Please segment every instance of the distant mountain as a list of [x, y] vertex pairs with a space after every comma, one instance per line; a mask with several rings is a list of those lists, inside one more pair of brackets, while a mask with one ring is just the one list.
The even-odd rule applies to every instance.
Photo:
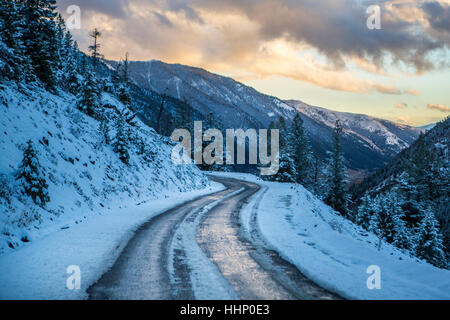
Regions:
[[[300, 101], [291, 100], [285, 102], [316, 123], [326, 127], [328, 134], [334, 128], [336, 121], [340, 121], [344, 130], [344, 136], [343, 140], [344, 150], [349, 167], [353, 169], [370, 169], [377, 168], [407, 147], [416, 140], [418, 136], [423, 130], [381, 119], [376, 118], [361, 114], [348, 113], [333, 111], [323, 108], [310, 106]], [[310, 124], [306, 126], [312, 137], [320, 138], [323, 132], [319, 131], [313, 131], [315, 124]], [[320, 142], [327, 144], [329, 140], [327, 139]]]
[[426, 131], [433, 129], [436, 125], [436, 123], [431, 123], [433, 124], [430, 124], [418, 127], [421, 129], [428, 130]]
[[[140, 87], [181, 100], [185, 100], [200, 114], [206, 115], [212, 112], [219, 117], [226, 128], [267, 128], [270, 122], [283, 116], [289, 123], [299, 111], [305, 123], [306, 129], [315, 148], [321, 155], [325, 155], [329, 147], [333, 128], [338, 118], [343, 124], [345, 133], [343, 139], [345, 158], [350, 169], [371, 171], [381, 167], [387, 163], [399, 152], [414, 142], [423, 129], [398, 124], [386, 120], [378, 119], [365, 115], [337, 112], [308, 105], [300, 101], [284, 101], [275, 97], [263, 94], [249, 87], [230, 78], [211, 73], [202, 69], [176, 64], [167, 64], [160, 61], [153, 60], [144, 62], [130, 62], [129, 69], [131, 79]], [[111, 67], [117, 67], [117, 63], [109, 61]]]
[[[430, 207], [439, 221], [447, 253], [450, 254], [450, 208], [448, 200], [450, 196], [450, 162], [449, 158], [450, 146], [450, 116], [447, 119], [436, 124], [434, 128], [428, 131], [413, 144], [399, 154], [386, 166], [359, 184], [352, 187], [352, 192], [356, 204], [366, 193], [373, 198], [379, 195], [390, 193], [394, 190], [401, 190], [409, 201], [414, 201], [418, 212], [422, 209]], [[405, 212], [412, 209], [404, 207]]]

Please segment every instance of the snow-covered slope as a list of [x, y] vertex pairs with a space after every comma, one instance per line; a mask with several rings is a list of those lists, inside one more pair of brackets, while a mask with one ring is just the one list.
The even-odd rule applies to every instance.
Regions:
[[386, 120], [372, 117], [367, 115], [333, 111], [323, 108], [308, 105], [300, 101], [291, 100], [286, 102], [300, 112], [319, 123], [323, 124], [330, 128], [335, 126], [336, 121], [340, 121], [343, 127], [344, 133], [349, 136], [356, 138], [365, 147], [371, 149], [376, 152], [390, 156], [397, 154], [402, 150], [410, 146], [411, 144], [423, 130], [419, 128], [414, 128], [409, 126], [396, 123]]
[[[266, 241], [269, 248], [276, 251], [286, 260], [293, 264], [306, 276], [321, 286], [346, 298], [359, 299], [450, 299], [450, 271], [437, 268], [423, 261], [408, 255], [384, 241], [380, 251], [378, 247], [379, 241], [376, 236], [340, 216], [300, 185], [265, 182], [252, 175], [232, 173], [217, 173], [217, 175], [232, 177], [261, 184], [264, 188], [250, 200], [241, 213], [242, 224], [246, 230], [254, 231], [251, 227], [252, 221], [257, 221], [257, 228]], [[370, 266], [378, 266], [381, 271], [381, 289], [371, 289], [366, 285], [373, 272], [366, 272]]]
[[[163, 197], [165, 193], [181, 192], [204, 188], [209, 185], [208, 179], [194, 166], [174, 166], [170, 157], [172, 146], [168, 138], [163, 138], [137, 119], [136, 126], [130, 129], [131, 142], [129, 148], [131, 159], [129, 167], [122, 163], [111, 145], [104, 144], [99, 129], [99, 122], [77, 110], [74, 96], [61, 92], [54, 95], [36, 87], [20, 90], [12, 84], [2, 84], [0, 88], [0, 195], [0, 255], [12, 251], [16, 248], [61, 229], [70, 228], [102, 213], [106, 214], [115, 209], [123, 208], [125, 204], [133, 204]], [[51, 200], [44, 209], [37, 206], [27, 197], [21, 196], [18, 191], [19, 187], [14, 176], [22, 159], [25, 144], [30, 138], [33, 142], [42, 170], [49, 186], [48, 190]], [[112, 96], [103, 92], [102, 103], [116, 106], [119, 111], [125, 107]], [[109, 135], [114, 136], [113, 122]], [[146, 151], [141, 154], [143, 145]]]
[[[260, 93], [254, 89], [232, 79], [211, 73], [201, 69], [175, 64], [168, 64], [154, 60], [146, 62], [131, 62], [129, 68], [131, 77], [135, 83], [144, 88], [179, 99], [185, 99], [196, 110], [205, 115], [213, 112], [227, 128], [254, 128], [267, 127], [271, 121], [277, 121], [279, 117], [283, 117], [290, 122], [299, 111], [302, 116], [308, 133], [319, 154], [325, 155], [325, 151], [329, 149], [333, 128], [337, 119], [344, 123], [345, 133], [343, 140], [345, 157], [349, 168], [371, 170], [381, 167], [389, 161], [401, 150], [409, 146], [419, 135], [421, 129], [398, 124], [392, 122], [363, 115], [336, 112], [321, 108], [311, 107], [300, 101], [283, 101], [277, 98]], [[109, 62], [113, 67], [117, 63]]]

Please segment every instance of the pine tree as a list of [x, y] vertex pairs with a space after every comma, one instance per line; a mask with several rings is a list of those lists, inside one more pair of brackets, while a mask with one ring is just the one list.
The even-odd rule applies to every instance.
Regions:
[[128, 150], [128, 140], [127, 133], [124, 127], [125, 125], [125, 121], [122, 115], [121, 115], [117, 117], [116, 122], [116, 134], [114, 144], [114, 152], [118, 153], [120, 159], [123, 163], [127, 165], [129, 164], [130, 156]]
[[279, 169], [277, 174], [272, 176], [266, 176], [265, 179], [269, 181], [273, 181], [287, 183], [294, 183], [296, 179], [296, 170], [292, 154], [293, 153], [291, 141], [291, 133], [288, 129], [285, 121], [283, 117], [280, 117], [277, 123], [273, 124], [273, 123], [270, 124], [269, 129], [279, 129]]
[[[362, 204], [359, 208], [359, 213], [357, 216], [357, 221], [361, 221], [361, 217], [363, 217], [364, 224], [367, 220], [367, 217], [363, 214], [370, 214], [371, 219], [368, 230], [371, 231], [378, 236], [380, 240], [379, 245], [379, 250], [383, 240], [401, 249], [408, 250], [412, 250], [413, 246], [413, 237], [404, 220], [404, 215], [399, 203], [398, 195], [394, 192], [390, 192], [390, 193], [377, 196], [375, 199], [371, 200], [370, 198], [364, 199]], [[366, 213], [362, 212], [366, 209]]]
[[23, 5], [16, 1], [0, 0], [0, 37], [4, 44], [10, 49], [10, 53], [6, 55], [3, 55], [3, 59], [10, 70], [3, 71], [9, 79], [21, 81], [24, 80], [30, 81], [34, 79], [31, 75], [31, 68], [29, 59], [25, 54], [25, 47], [22, 39], [24, 30], [24, 25], [22, 17], [23, 11]]
[[[272, 150], [271, 136], [272, 132], [273, 129], [277, 129], [274, 121], [271, 121], [267, 129], [268, 133], [267, 140], [267, 151]], [[275, 181], [276, 176], [270, 175], [264, 175], [266, 176], [261, 176], [261, 178], [267, 181]]]
[[56, 22], [56, 33], [58, 53], [57, 52], [58, 79], [62, 81], [65, 88], [71, 91], [71, 85], [76, 78], [77, 72], [77, 64], [76, 57], [77, 53], [75, 50], [74, 44], [71, 33], [67, 30], [64, 19], [58, 14]]
[[79, 52], [77, 43], [74, 41], [70, 32], [66, 30], [63, 40], [62, 44], [62, 48], [60, 48], [60, 53], [61, 57], [64, 57], [64, 62], [62, 65], [62, 86], [67, 90], [74, 95], [77, 95], [80, 91], [82, 85], [83, 79], [81, 75], [82, 74], [86, 75], [88, 71], [87, 64], [82, 62], [86, 60], [81, 58]]
[[166, 94], [164, 94], [161, 96], [161, 100], [157, 118], [156, 121], [156, 128], [155, 126], [156, 131], [158, 134], [162, 134], [162, 121], [164, 112], [166, 107], [166, 103], [168, 98]]
[[387, 242], [392, 244], [394, 241], [397, 228], [397, 223], [399, 223], [398, 217], [396, 215], [396, 210], [390, 210], [393, 208], [390, 208], [386, 198], [384, 195], [378, 195], [374, 200], [369, 206], [369, 210], [373, 212], [373, 213], [370, 225], [370, 229], [374, 234], [378, 236], [379, 240], [379, 249], [381, 249], [381, 245], [383, 240]]
[[21, 38], [22, 34], [19, 7], [18, 9], [18, 4], [16, 1], [4, 0], [0, 0], [0, 34], [3, 42], [10, 48], [14, 49], [21, 45]]
[[312, 155], [313, 160], [312, 161], [313, 168], [312, 181], [312, 189], [315, 195], [319, 196], [319, 198], [321, 193], [320, 190], [320, 182], [321, 164], [320, 159], [318, 154], [314, 151]]
[[50, 201], [50, 199], [47, 191], [48, 187], [46, 180], [43, 178], [39, 162], [31, 140], [27, 141], [27, 146], [24, 152], [24, 156], [18, 172], [16, 178], [21, 185], [21, 192], [23, 195], [27, 195], [31, 197], [34, 203], [40, 206], [44, 207], [46, 203]]
[[361, 200], [361, 204], [358, 208], [357, 213], [354, 220], [356, 224], [360, 225], [362, 227], [366, 230], [370, 230], [370, 226], [372, 219], [372, 217], [379, 211], [374, 209], [374, 204], [370, 196], [366, 194]]
[[301, 184], [306, 187], [310, 186], [312, 181], [312, 174], [311, 170], [312, 162], [312, 152], [303, 125], [303, 121], [300, 115], [297, 113], [294, 119], [291, 127], [290, 140], [290, 145], [292, 152], [292, 156], [294, 163], [296, 174], [295, 178], [295, 182]]
[[23, 33], [23, 37], [26, 49], [26, 53], [30, 59], [34, 73], [41, 82], [50, 90], [54, 89], [56, 82], [56, 76], [57, 54], [58, 50], [57, 46], [56, 27], [54, 20], [56, 16], [56, 0], [22, 0], [24, 7], [23, 13], [25, 20], [25, 29]]
[[292, 150], [290, 142], [292, 138], [284, 118], [280, 117], [278, 122], [276, 126], [280, 131], [280, 166], [279, 171], [275, 179], [279, 182], [285, 182], [290, 183], [295, 182], [296, 174], [294, 162], [292, 155]]
[[93, 44], [88, 48], [91, 53], [93, 67], [95, 71], [96, 69], [99, 58], [100, 60], [103, 56], [100, 53], [100, 47], [99, 39], [102, 35], [102, 33], [96, 28], [90, 32], [89, 35], [93, 40]]
[[182, 102], [177, 104], [176, 106], [175, 117], [175, 128], [178, 129], [185, 129], [191, 132], [192, 132], [193, 128], [193, 121], [192, 110], [188, 103], [186, 99], [185, 100], [184, 98]]
[[328, 194], [325, 199], [326, 204], [330, 206], [335, 210], [345, 215], [348, 211], [348, 203], [349, 199], [345, 189], [347, 184], [342, 145], [341, 143], [342, 127], [339, 121], [337, 121], [333, 134], [333, 147], [329, 171], [328, 184], [329, 189]]
[[60, 78], [65, 64], [67, 61], [65, 60], [67, 56], [68, 52], [66, 52], [64, 44], [64, 40], [66, 32], [66, 28], [65, 23], [63, 18], [59, 13], [56, 18], [56, 35], [55, 33], [57, 48], [57, 59], [56, 64], [59, 74], [58, 73], [58, 78]]
[[418, 233], [416, 249], [416, 253], [417, 257], [421, 258], [438, 267], [444, 268], [448, 267], [446, 259], [444, 252], [444, 248], [441, 235], [439, 232], [439, 227], [438, 223], [431, 210], [427, 210], [423, 220], [420, 225], [418, 229]]
[[94, 76], [92, 72], [88, 71], [86, 77], [82, 90], [79, 97], [78, 104], [78, 108], [85, 113], [90, 116], [95, 118], [99, 116], [98, 112], [99, 104], [99, 91]]
[[383, 203], [384, 210], [389, 211], [393, 218], [393, 222], [394, 226], [392, 242], [391, 243], [398, 248], [405, 250], [413, 250], [413, 243], [412, 234], [405, 221], [405, 216], [402, 208], [400, 204], [401, 202], [401, 198], [395, 191], [391, 191], [384, 196]]
[[126, 83], [129, 81], [129, 54], [128, 51], [125, 55], [125, 59], [123, 61], [121, 65], [121, 74], [122, 80], [125, 84]]
[[68, 71], [68, 72], [65, 76], [64, 84], [66, 88], [71, 94], [76, 95], [79, 93], [82, 86], [82, 79], [78, 72], [74, 69], [72, 69]]
[[[203, 129], [205, 132], [210, 129], [217, 129], [221, 131], [222, 131], [222, 126], [221, 121], [213, 114], [215, 113], [210, 112], [203, 123]], [[219, 166], [216, 164], [210, 164], [202, 163], [199, 167], [201, 170], [206, 171], [210, 171], [219, 170]], [[203, 141], [203, 150], [206, 150], [205, 149], [209, 143], [205, 141]], [[212, 155], [214, 158], [215, 154], [213, 151]]]

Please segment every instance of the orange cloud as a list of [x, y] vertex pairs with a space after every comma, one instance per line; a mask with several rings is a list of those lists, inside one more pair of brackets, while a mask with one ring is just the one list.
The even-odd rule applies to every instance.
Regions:
[[405, 103], [403, 102], [399, 102], [395, 104], [394, 107], [398, 109], [405, 109], [409, 106]]
[[[259, 2], [219, 1], [215, 0], [201, 1], [97, 0], [78, 0], [83, 11], [83, 30], [73, 32], [83, 50], [89, 46], [87, 35], [89, 30], [97, 26], [103, 34], [101, 41], [103, 54], [110, 59], [119, 59], [128, 51], [132, 60], [158, 59], [170, 63], [182, 63], [224, 74], [242, 74], [247, 79], [258, 79], [275, 76], [280, 76], [311, 83], [322, 88], [353, 93], [375, 92], [392, 95], [408, 94], [418, 96], [420, 92], [399, 87], [392, 78], [388, 81], [375, 78], [369, 80], [365, 75], [389, 76], [382, 67], [381, 49], [371, 41], [384, 42], [383, 38], [368, 39], [365, 29], [358, 29], [356, 34], [347, 29], [341, 30], [341, 22], [334, 14], [341, 13], [349, 22], [348, 27], [354, 26], [353, 18], [342, 5], [347, 3], [341, 0], [325, 5], [315, 1], [289, 2], [266, 0]], [[400, 59], [419, 37], [409, 38], [403, 32], [399, 36], [405, 49], [399, 50], [397, 41], [387, 41], [388, 45], [395, 44], [392, 54]], [[331, 15], [331, 27], [325, 23], [327, 19], [318, 19], [322, 14]], [[309, 4], [313, 14], [301, 9]], [[59, 0], [59, 4], [69, 4], [70, 0]], [[388, 15], [384, 18], [398, 17], [400, 13]], [[384, 37], [392, 36], [396, 33], [385, 32]], [[373, 52], [373, 57], [369, 59], [365, 53]], [[363, 76], [354, 70], [367, 72]], [[350, 64], [356, 68], [344, 68]], [[421, 55], [414, 55], [419, 61]], [[361, 16], [365, 18], [364, 9]]]
[[433, 104], [429, 103], [427, 106], [428, 109], [435, 110], [446, 113], [450, 112], [450, 107], [446, 106], [447, 105], [437, 104]]

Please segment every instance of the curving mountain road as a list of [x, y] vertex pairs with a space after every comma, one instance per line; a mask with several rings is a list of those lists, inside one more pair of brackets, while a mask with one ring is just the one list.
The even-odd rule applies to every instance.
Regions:
[[[325, 299], [339, 299], [339, 297], [320, 288], [301, 274], [296, 268], [279, 257], [277, 253], [268, 250], [256, 227], [257, 200], [252, 218], [251, 229], [248, 234], [243, 231], [239, 223], [239, 213], [243, 205], [260, 190], [260, 186], [248, 182], [227, 178], [211, 177], [226, 186], [226, 190], [198, 198], [174, 208], [154, 218], [142, 226], [125, 248], [111, 269], [102, 276], [100, 280], [87, 290], [91, 299], [135, 299], [139, 300], [182, 299], [195, 299], [199, 297], [195, 289], [203, 286], [222, 287], [228, 299], [258, 300]], [[205, 279], [205, 274], [218, 274], [213, 278]], [[223, 298], [223, 295], [216, 297], [209, 292], [209, 299]], [[194, 264], [188, 262], [194, 260]]]

